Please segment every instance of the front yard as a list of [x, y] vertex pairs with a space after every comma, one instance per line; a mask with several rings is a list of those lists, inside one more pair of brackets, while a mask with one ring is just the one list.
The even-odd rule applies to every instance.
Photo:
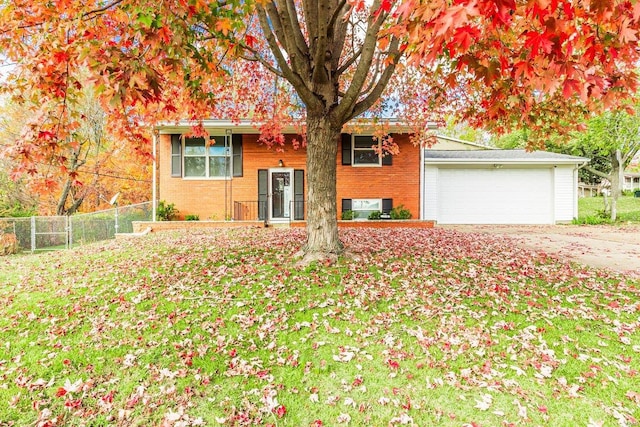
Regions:
[[390, 425], [449, 426], [632, 426], [640, 419], [640, 283], [610, 273], [573, 266], [516, 247], [508, 239], [437, 229], [341, 229], [341, 236], [355, 256], [331, 266], [296, 269], [291, 258], [304, 238], [302, 230], [259, 229], [168, 232], [43, 255], [0, 258], [0, 426], [250, 426], [386, 426]]
[[[596, 197], [586, 197], [578, 199], [578, 211], [579, 215], [577, 222], [581, 224], [595, 224], [610, 223], [609, 216], [603, 214], [604, 206], [604, 201], [602, 196]], [[632, 222], [635, 223], [640, 223], [640, 199], [632, 196], [623, 196], [618, 199], [617, 208], [617, 222], [624, 223]]]

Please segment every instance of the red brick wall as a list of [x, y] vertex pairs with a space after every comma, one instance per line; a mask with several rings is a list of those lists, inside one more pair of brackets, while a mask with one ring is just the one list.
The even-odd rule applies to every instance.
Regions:
[[[394, 207], [403, 204], [417, 218], [419, 214], [419, 148], [410, 144], [408, 135], [396, 135], [395, 140], [400, 146], [400, 154], [393, 157], [392, 165], [379, 167], [355, 167], [342, 165], [341, 153], [338, 149], [337, 171], [338, 215], [341, 208], [341, 198], [392, 198]], [[171, 178], [171, 148], [170, 135], [161, 135], [158, 146], [158, 200], [174, 203], [179, 212], [179, 219], [189, 214], [198, 214], [201, 220], [211, 219], [220, 220], [225, 219], [225, 180]], [[226, 181], [227, 215], [232, 215], [233, 201], [257, 201], [257, 170], [278, 167], [279, 160], [283, 160], [285, 168], [306, 169], [306, 149], [293, 150], [291, 143], [277, 149], [269, 149], [257, 143], [258, 135], [243, 135], [243, 176]], [[305, 194], [307, 183], [305, 178]]]
[[403, 204], [412, 214], [412, 218], [417, 219], [419, 215], [419, 194], [420, 154], [419, 147], [413, 145], [409, 140], [409, 135], [394, 135], [394, 141], [399, 145], [400, 154], [393, 156], [392, 165], [377, 167], [355, 167], [342, 165], [340, 149], [338, 154], [337, 185], [338, 211], [341, 211], [341, 199], [392, 198], [394, 207]]

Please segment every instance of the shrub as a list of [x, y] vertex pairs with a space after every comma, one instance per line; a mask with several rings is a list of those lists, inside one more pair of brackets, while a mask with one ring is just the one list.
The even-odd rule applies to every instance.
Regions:
[[176, 218], [177, 214], [179, 211], [175, 208], [175, 204], [171, 203], [169, 204], [164, 201], [159, 201], [157, 208], [157, 220], [162, 221], [170, 221]]
[[186, 221], [199, 221], [199, 215], [195, 214], [188, 214], [190, 215], [186, 215], [185, 218]]
[[402, 204], [398, 206], [393, 208], [390, 213], [391, 218], [395, 220], [399, 220], [410, 219], [412, 216], [411, 212], [407, 209], [406, 209]]
[[19, 250], [19, 246], [17, 238], [15, 234], [9, 233], [0, 233], [0, 256], [7, 255], [16, 254]]
[[379, 211], [374, 211], [370, 213], [368, 217], [369, 220], [380, 220], [381, 218], [381, 214], [383, 214]]
[[350, 210], [345, 210], [347, 211], [343, 211], [341, 217], [342, 220], [353, 220], [355, 217], [356, 219], [356, 214], [354, 211]]

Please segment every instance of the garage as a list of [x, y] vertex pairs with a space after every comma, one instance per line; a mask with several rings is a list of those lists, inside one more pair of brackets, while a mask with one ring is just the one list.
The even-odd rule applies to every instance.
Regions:
[[521, 150], [445, 151], [425, 150], [423, 186], [424, 190], [424, 219], [433, 220], [440, 224], [552, 224], [570, 221], [577, 216], [577, 168], [589, 160], [584, 158], [540, 151], [528, 152]]

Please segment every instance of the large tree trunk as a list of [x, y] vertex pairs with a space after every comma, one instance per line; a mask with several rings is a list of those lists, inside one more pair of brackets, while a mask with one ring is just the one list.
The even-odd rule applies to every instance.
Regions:
[[327, 261], [334, 262], [342, 251], [343, 247], [338, 235], [336, 199], [336, 159], [341, 128], [331, 123], [329, 119], [323, 115], [315, 116], [308, 113], [307, 120], [307, 175], [308, 193], [307, 216], [307, 242], [302, 250], [304, 257], [300, 264], [308, 264], [314, 261]]

